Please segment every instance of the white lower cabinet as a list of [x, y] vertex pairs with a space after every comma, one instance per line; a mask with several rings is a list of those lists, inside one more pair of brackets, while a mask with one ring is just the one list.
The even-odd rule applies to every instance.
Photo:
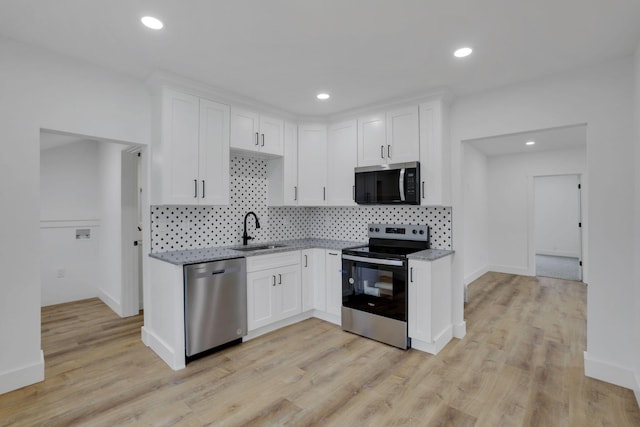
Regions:
[[325, 280], [326, 286], [326, 312], [333, 316], [337, 316], [339, 321], [341, 317], [342, 299], [342, 270], [341, 251], [331, 250], [326, 250], [325, 266], [326, 266]]
[[325, 261], [325, 249], [306, 249], [301, 251], [302, 292], [302, 311], [304, 312], [315, 309], [322, 311], [326, 311]]
[[248, 330], [251, 331], [301, 313], [301, 282], [300, 251], [289, 252], [251, 257], [247, 258], [247, 298]]
[[452, 338], [451, 285], [451, 256], [446, 256], [433, 261], [409, 260], [408, 319], [408, 334], [412, 341], [412, 348], [434, 354], [438, 353]]

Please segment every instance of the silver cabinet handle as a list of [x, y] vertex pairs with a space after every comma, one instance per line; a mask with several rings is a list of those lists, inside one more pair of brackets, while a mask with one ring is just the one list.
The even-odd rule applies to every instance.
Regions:
[[333, 256], [337, 256], [338, 254], [337, 253], [333, 253], [329, 252], [328, 254]]
[[297, 186], [294, 186], [294, 201], [297, 201], [298, 195], [297, 196], [298, 189], [297, 191]]
[[410, 282], [412, 283], [414, 282], [413, 277], [413, 267], [411, 267], [410, 270]]
[[387, 157], [390, 158], [391, 158], [390, 149], [391, 151], [391, 145], [388, 145], [387, 148]]
[[197, 179], [194, 179], [194, 198], [197, 198], [198, 196], [198, 188]]
[[259, 133], [257, 132], [255, 133], [256, 137], [256, 140], [255, 145], [258, 146], [259, 144]]
[[323, 200], [326, 200], [326, 187], [323, 187]]
[[421, 187], [422, 191], [422, 198], [425, 198], [425, 181], [422, 181], [422, 189]]
[[279, 278], [279, 280], [278, 284], [282, 284], [282, 275], [280, 274], [278, 274]]
[[381, 145], [381, 158], [384, 159], [384, 147], [385, 146]]
[[355, 185], [353, 185], [352, 188], [352, 198], [355, 202]]
[[204, 200], [205, 196], [205, 180], [202, 180], [202, 197]]
[[272, 276], [273, 281], [272, 286], [276, 286], [276, 277], [277, 276], [273, 275]]
[[265, 136], [263, 132], [262, 137], [262, 142], [261, 146], [264, 147], [265, 143]]
[[304, 267], [307, 268], [308, 266], [308, 257], [305, 253], [304, 257], [305, 259], [305, 263]]

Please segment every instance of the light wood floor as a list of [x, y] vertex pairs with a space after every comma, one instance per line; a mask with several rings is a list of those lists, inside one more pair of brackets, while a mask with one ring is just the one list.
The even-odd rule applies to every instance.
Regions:
[[582, 283], [489, 273], [469, 286], [470, 301], [465, 310], [468, 332], [463, 340], [453, 340], [439, 355], [433, 356], [412, 350], [404, 351], [341, 331], [338, 327], [313, 318], [202, 359], [175, 373], [140, 342], [141, 316], [121, 320], [97, 299], [44, 308], [43, 313], [42, 341], [46, 364], [46, 381], [0, 396], [0, 426], [57, 425], [61, 426], [172, 425], [286, 425], [385, 426], [389, 425], [512, 426], [640, 426], [640, 411], [630, 390], [583, 377], [583, 352], [585, 348], [586, 288]]

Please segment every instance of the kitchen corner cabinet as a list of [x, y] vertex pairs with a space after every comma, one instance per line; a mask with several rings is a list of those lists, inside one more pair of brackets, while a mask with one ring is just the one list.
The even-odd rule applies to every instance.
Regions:
[[412, 341], [412, 347], [416, 349], [434, 354], [438, 353], [452, 338], [451, 285], [451, 256], [446, 256], [433, 261], [409, 260], [408, 309], [408, 333]]
[[358, 121], [358, 167], [385, 164], [418, 161], [420, 156], [419, 109], [415, 106], [409, 106], [365, 117], [361, 117]]
[[326, 186], [327, 178], [326, 174], [327, 156], [327, 127], [323, 124], [302, 124], [298, 126], [298, 205], [303, 206], [321, 206], [326, 205]]
[[301, 284], [300, 251], [282, 253], [257, 256], [247, 258], [247, 300], [248, 330], [251, 331], [301, 313]]
[[326, 311], [326, 297], [325, 274], [325, 249], [313, 248], [315, 249], [306, 249], [301, 251], [301, 271], [302, 293], [302, 311], [305, 312], [314, 309], [322, 311]]
[[355, 180], [354, 169], [357, 165], [357, 121], [353, 120], [345, 122], [333, 124], [328, 127], [327, 142], [327, 175], [326, 204], [332, 206], [351, 206], [355, 205]]
[[234, 108], [231, 111], [231, 129], [230, 148], [237, 149], [257, 153], [269, 156], [283, 156], [284, 134], [284, 121], [280, 119], [275, 118], [240, 109]]
[[267, 177], [268, 183], [267, 206], [295, 206], [298, 202], [298, 129], [296, 123], [286, 121], [284, 124], [284, 154], [282, 157], [272, 158], [267, 161]]
[[421, 174], [421, 205], [425, 206], [438, 205], [450, 205], [450, 163], [450, 148], [445, 136], [447, 110], [444, 102], [441, 98], [419, 104], [420, 126], [420, 135], [421, 147], [420, 152]]
[[229, 106], [165, 88], [162, 92], [161, 101], [161, 133], [158, 144], [152, 147], [153, 169], [154, 182], [158, 182], [153, 197], [153, 203], [160, 205], [229, 205]]

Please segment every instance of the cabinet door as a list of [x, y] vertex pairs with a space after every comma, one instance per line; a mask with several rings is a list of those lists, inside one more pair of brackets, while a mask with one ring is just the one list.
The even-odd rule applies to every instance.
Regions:
[[244, 110], [236, 109], [235, 108], [231, 110], [230, 147], [233, 148], [252, 151], [259, 151], [260, 144], [259, 125], [259, 118], [258, 114]]
[[229, 106], [201, 99], [200, 104], [200, 126], [199, 149], [199, 174], [200, 194], [199, 203], [209, 205], [229, 205], [229, 199]]
[[327, 138], [327, 204], [337, 206], [348, 206], [355, 205], [354, 197], [355, 179], [354, 169], [357, 165], [357, 122], [354, 120], [329, 126]]
[[386, 132], [385, 113], [380, 114], [358, 119], [358, 166], [369, 166], [387, 163], [387, 151]]
[[277, 287], [277, 272], [274, 268], [270, 270], [258, 271], [247, 274], [247, 298], [248, 330], [250, 331], [269, 324], [279, 320], [280, 307], [276, 307], [276, 303], [279, 301], [275, 294], [280, 291]]
[[445, 205], [449, 204], [450, 167], [449, 148], [444, 142], [443, 130], [444, 126], [444, 106], [441, 100], [430, 101], [419, 105], [420, 117], [420, 144], [421, 180], [421, 205]]
[[275, 294], [280, 297], [280, 319], [284, 319], [301, 313], [301, 273], [299, 264], [279, 268], [277, 278], [277, 286], [279, 289], [279, 295]]
[[327, 131], [325, 125], [310, 125], [300, 125], [298, 129], [298, 154], [299, 158], [298, 177], [298, 205], [307, 206], [320, 206], [326, 204], [326, 157]]
[[428, 343], [432, 341], [431, 332], [432, 304], [431, 297], [431, 263], [427, 261], [421, 261], [409, 260], [409, 272], [408, 299], [409, 303], [408, 310], [408, 334], [410, 338], [414, 338]]
[[284, 144], [283, 167], [283, 202], [285, 206], [297, 205], [298, 201], [298, 129], [296, 123], [285, 122], [284, 127]]
[[419, 124], [418, 107], [414, 106], [395, 110], [387, 112], [386, 116], [387, 148], [387, 163], [395, 163], [410, 162], [419, 160], [420, 151]]
[[308, 249], [301, 252], [302, 310], [302, 312], [314, 309], [326, 312], [326, 296], [325, 273], [325, 249]]
[[260, 137], [259, 146], [262, 153], [270, 154], [279, 156], [283, 156], [284, 134], [284, 124], [283, 120], [264, 116], [260, 116]]
[[333, 315], [341, 317], [342, 299], [342, 268], [341, 251], [326, 250], [326, 306], [327, 304], [326, 312]]
[[162, 182], [162, 204], [170, 205], [197, 204], [200, 196], [198, 187], [199, 131], [199, 98], [165, 89], [163, 94], [162, 123], [162, 133], [164, 152]]

